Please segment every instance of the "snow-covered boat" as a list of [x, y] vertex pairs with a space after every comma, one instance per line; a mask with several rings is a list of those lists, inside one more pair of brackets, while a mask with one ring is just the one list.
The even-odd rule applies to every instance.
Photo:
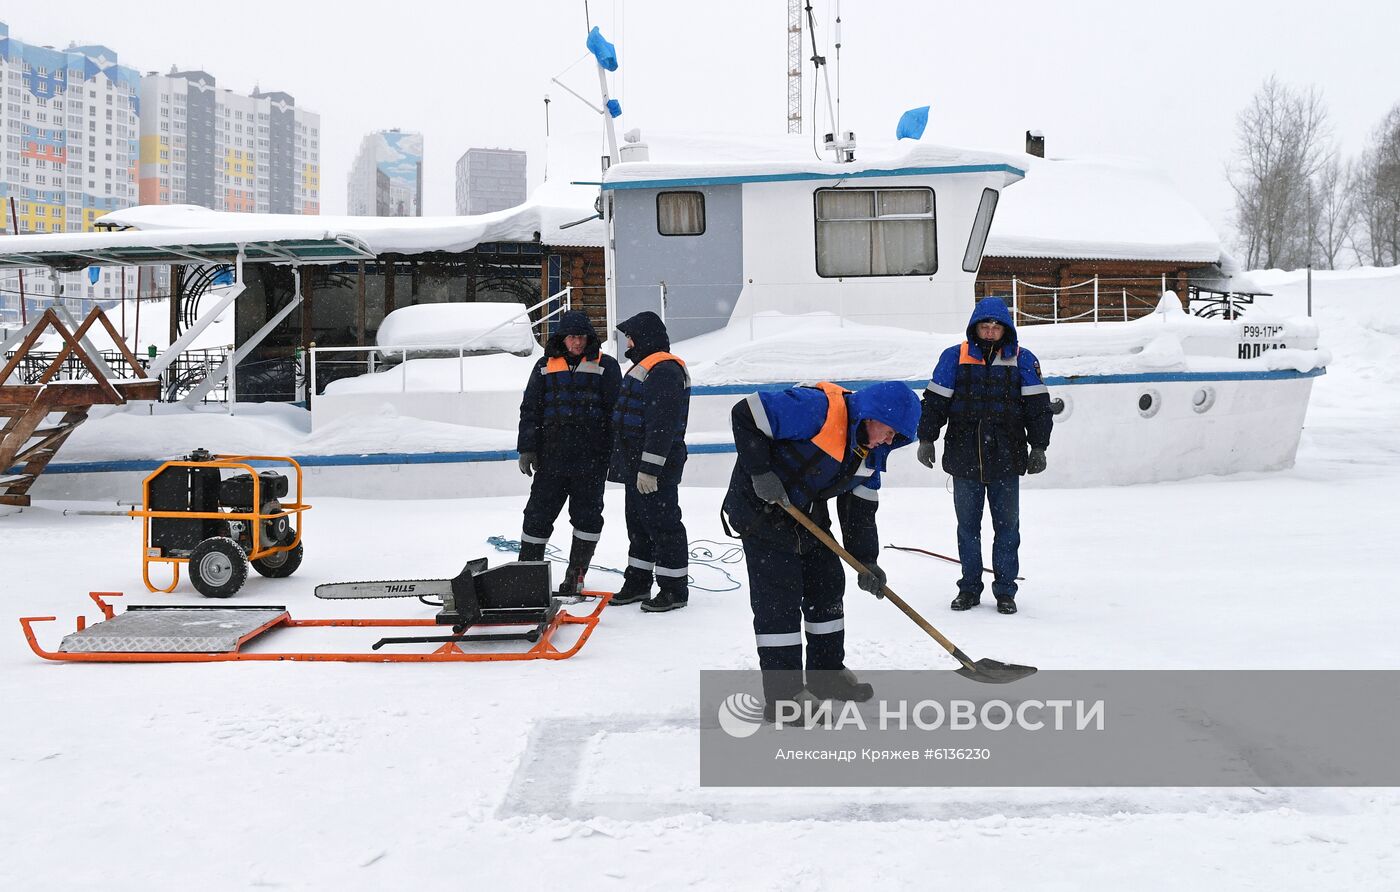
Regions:
[[[855, 388], [881, 380], [902, 380], [921, 390], [941, 349], [962, 340], [1000, 195], [1028, 174], [1026, 158], [919, 145], [900, 154], [843, 164], [815, 159], [675, 162], [625, 159], [607, 170], [600, 185], [608, 207], [609, 323], [648, 309], [666, 318], [675, 352], [687, 360], [693, 381], [688, 482], [722, 484], [732, 461], [727, 412], [747, 392], [831, 379]], [[1106, 296], [1102, 311], [1072, 324], [1021, 326], [1021, 341], [1039, 356], [1057, 412], [1051, 467], [1032, 483], [1057, 487], [1128, 483], [1284, 468], [1293, 462], [1312, 384], [1327, 364], [1312, 319], [1268, 316], [1261, 307], [1241, 318], [1204, 318], [1187, 314], [1177, 294], [1167, 290], [1149, 315], [1124, 321]], [[495, 357], [409, 361], [401, 369], [334, 382], [315, 403], [315, 426], [350, 424], [353, 417], [385, 411], [430, 421], [447, 419], [502, 431], [502, 449], [509, 450], [515, 400], [533, 358]], [[943, 476], [914, 468], [912, 456], [901, 456], [893, 472], [900, 483], [943, 486]], [[508, 491], [515, 480], [482, 479], [488, 491]], [[1065, 207], [1067, 225], [1084, 212]], [[1111, 247], [1129, 257], [1133, 244]]]
[[[15, 236], [7, 263], [170, 262], [186, 257], [222, 262], [326, 264], [430, 251], [467, 251], [484, 240], [541, 237], [549, 244], [586, 228], [606, 247], [607, 324], [651, 309], [665, 317], [693, 379], [687, 482], [722, 485], [732, 461], [728, 408], [746, 392], [826, 379], [854, 387], [898, 379], [921, 391], [941, 349], [961, 340], [973, 302], [993, 286], [980, 273], [985, 257], [1051, 256], [1068, 267], [1075, 258], [1162, 260], [1162, 244], [1201, 270], [1222, 259], [1218, 242], [1197, 214], [1174, 211], [1181, 199], [1128, 164], [1070, 162], [913, 144], [843, 163], [814, 159], [803, 144], [785, 141], [772, 151], [755, 142], [712, 138], [665, 146], [679, 161], [649, 160], [639, 143], [626, 146], [595, 188], [547, 189], [552, 198], [477, 219], [262, 218], [187, 208], [136, 208], [112, 216], [143, 231]], [[1013, 279], [999, 290], [1013, 306], [1024, 344], [1038, 355], [1058, 413], [1048, 472], [1027, 481], [1036, 486], [1092, 486], [1277, 469], [1293, 463], [1312, 385], [1328, 363], [1312, 319], [1269, 314], [1266, 303], [1218, 319], [1188, 315], [1170, 288], [1189, 280], [1165, 275], [1152, 289], [1156, 311], [1136, 319], [1108, 287], [1070, 324], [1033, 324], [1063, 316], [1039, 309]], [[317, 494], [451, 496], [519, 493], [529, 482], [499, 464], [513, 459], [519, 395], [534, 360], [495, 315], [483, 329], [441, 316], [490, 309], [479, 304], [434, 304], [427, 326], [380, 332], [380, 352], [404, 360], [385, 364], [351, 353], [372, 372], [335, 381], [312, 395], [311, 433], [274, 450], [299, 458]], [[81, 455], [79, 439], [45, 477], [69, 473], [72, 485], [45, 486], [48, 495], [94, 494], [96, 471], [148, 472], [157, 456], [143, 452], [137, 466], [113, 461], [116, 423], [115, 418], [87, 466], [64, 467]], [[250, 425], [220, 432], [162, 415], [173, 431], [170, 452], [229, 442]], [[891, 477], [899, 485], [942, 486], [946, 478], [918, 467], [909, 449], [897, 454]], [[247, 327], [266, 332], [296, 307], [295, 299], [270, 318], [249, 318]], [[601, 191], [604, 224], [587, 220]], [[121, 495], [130, 484], [116, 479], [101, 494]]]

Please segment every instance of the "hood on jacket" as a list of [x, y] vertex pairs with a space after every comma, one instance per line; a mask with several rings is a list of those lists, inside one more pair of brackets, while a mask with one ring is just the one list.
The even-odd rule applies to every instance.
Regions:
[[1017, 345], [1017, 332], [1009, 310], [1003, 299], [998, 297], [989, 297], [979, 300], [975, 306], [968, 323], [966, 334], [968, 343], [979, 344], [975, 329], [977, 323], [983, 321], [998, 321], [1007, 329], [1000, 343], [1003, 356], [1013, 355]]
[[544, 348], [546, 357], [559, 357], [568, 355], [563, 339], [570, 335], [586, 335], [588, 339], [582, 355], [588, 357], [596, 356], [600, 349], [601, 343], [587, 315], [581, 311], [567, 311], [559, 317], [557, 329], [547, 340]]
[[921, 411], [920, 399], [909, 386], [901, 382], [883, 382], [848, 395], [847, 402], [852, 424], [857, 425], [864, 420], [874, 420], [887, 425], [895, 430], [896, 436], [891, 448], [897, 448], [916, 440]]
[[635, 363], [655, 352], [670, 352], [670, 340], [664, 323], [656, 313], [649, 311], [643, 311], [616, 325], [619, 332], [633, 340], [635, 346], [625, 352], [626, 357]]

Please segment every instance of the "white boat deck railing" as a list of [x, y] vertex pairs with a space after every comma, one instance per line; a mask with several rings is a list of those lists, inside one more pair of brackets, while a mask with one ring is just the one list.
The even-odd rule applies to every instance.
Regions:
[[[1096, 324], [1101, 321], [1128, 321], [1132, 316], [1132, 310], [1154, 309], [1168, 289], [1167, 277], [1163, 274], [1160, 279], [1144, 277], [1113, 278], [1094, 276], [1080, 282], [1059, 286], [1040, 285], [1014, 276], [1008, 280], [978, 280], [982, 290], [1005, 281], [1013, 320], [1018, 324], [1025, 322], [1058, 324], [1089, 320]], [[1064, 305], [1072, 300], [1075, 305], [1089, 304], [1088, 308], [1068, 314]], [[1049, 314], [1045, 315], [1042, 306], [1045, 302], [1039, 295], [1049, 296]], [[1140, 293], [1149, 289], [1154, 292], [1153, 298], [1143, 298]], [[1027, 303], [1034, 305], [1039, 312], [1032, 312], [1027, 309]]]
[[[423, 345], [316, 347], [310, 347], [308, 382], [313, 396], [319, 395], [317, 371], [318, 364], [332, 363], [341, 365], [352, 362], [357, 365], [363, 364], [366, 374], [374, 374], [391, 357], [397, 357], [400, 368], [411, 353], [430, 352], [437, 358], [451, 358], [451, 352], [455, 350], [459, 361], [472, 351], [475, 345], [490, 335], [544, 308], [557, 301], [560, 305], [543, 313], [537, 321], [530, 323], [532, 332], [544, 327], [549, 320], [571, 310], [574, 286], [567, 286], [560, 291], [522, 310], [508, 319], [458, 345], [431, 344]], [[328, 354], [362, 354], [364, 358], [353, 360], [318, 358]], [[465, 366], [459, 362], [459, 391], [465, 391]], [[401, 374], [401, 392], [407, 392], [407, 371]]]

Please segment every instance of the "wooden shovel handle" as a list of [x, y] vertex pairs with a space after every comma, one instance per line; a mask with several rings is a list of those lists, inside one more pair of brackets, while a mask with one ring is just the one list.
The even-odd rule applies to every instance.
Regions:
[[[970, 668], [974, 668], [972, 661], [964, 654], [948, 639], [886, 585], [882, 585], [883, 593], [888, 600], [896, 606], [954, 657]], [[783, 506], [788, 513], [824, 544], [843, 559], [846, 563], [859, 573], [864, 574], [869, 572], [866, 567], [847, 551], [831, 536], [804, 513], [786, 502]]]

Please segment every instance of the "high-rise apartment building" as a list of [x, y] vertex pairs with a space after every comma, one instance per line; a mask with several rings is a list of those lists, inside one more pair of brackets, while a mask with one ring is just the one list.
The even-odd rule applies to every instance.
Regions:
[[423, 168], [423, 136], [419, 133], [392, 129], [368, 134], [363, 138], [347, 180], [347, 213], [359, 216], [422, 216]]
[[[118, 64], [117, 52], [100, 45], [71, 45], [64, 50], [26, 43], [10, 36], [7, 24], [0, 22], [0, 133], [4, 153], [0, 173], [0, 216], [7, 232], [48, 233], [90, 230], [98, 216], [137, 203], [135, 175], [139, 104], [139, 75], [135, 69]], [[71, 310], [82, 311], [86, 301], [115, 298], [121, 272], [108, 269], [92, 281], [86, 273], [63, 275], [59, 284]], [[0, 273], [0, 323], [13, 323], [19, 316], [17, 273]], [[31, 274], [25, 280], [25, 293], [45, 302], [56, 295], [51, 277]], [[17, 220], [11, 219], [9, 199], [13, 198]]]
[[502, 149], [470, 148], [456, 162], [456, 214], [461, 215], [482, 214], [518, 206], [526, 201], [526, 153], [520, 150]]
[[294, 214], [320, 214], [320, 115], [297, 107], [291, 94], [256, 90], [247, 96], [217, 86], [215, 77], [205, 71], [172, 69], [166, 76], [151, 72], [141, 79], [140, 200], [141, 204], [194, 204], [218, 210]]

